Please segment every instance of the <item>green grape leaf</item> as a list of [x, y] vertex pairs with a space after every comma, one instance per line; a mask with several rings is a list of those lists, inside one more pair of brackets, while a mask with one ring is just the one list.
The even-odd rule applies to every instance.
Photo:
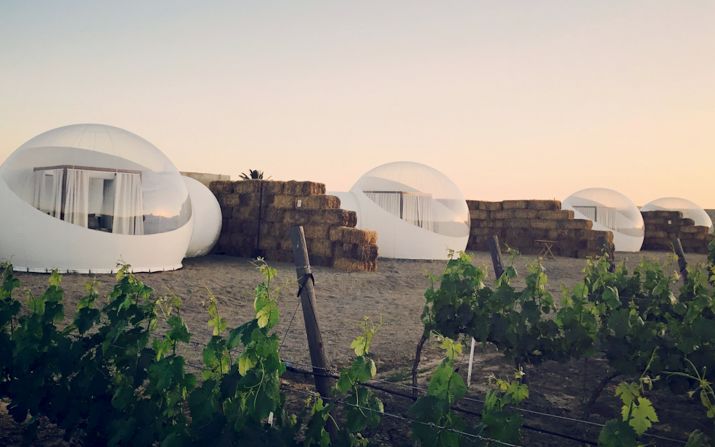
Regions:
[[605, 425], [599, 434], [598, 441], [598, 445], [601, 447], [632, 447], [637, 445], [637, 435], [631, 426], [625, 422], [617, 420], [610, 420]]
[[615, 394], [620, 398], [623, 403], [624, 407], [629, 407], [635, 400], [640, 394], [640, 390], [638, 384], [626, 382], [621, 382], [616, 388]]
[[239, 372], [242, 376], [245, 376], [247, 372], [251, 369], [256, 366], [257, 362], [249, 353], [243, 352], [239, 358], [238, 364]]
[[628, 423], [635, 431], [639, 436], [646, 432], [648, 428], [650, 428], [654, 422], [658, 422], [658, 418], [652, 403], [647, 398], [641, 397], [637, 398], [638, 403], [634, 403], [632, 406], [630, 419]]

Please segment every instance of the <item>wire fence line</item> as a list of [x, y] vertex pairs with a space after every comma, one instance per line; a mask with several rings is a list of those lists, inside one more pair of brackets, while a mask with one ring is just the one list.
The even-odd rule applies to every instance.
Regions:
[[325, 401], [336, 403], [342, 405], [351, 407], [385, 416], [412, 424], [418, 424], [426, 426], [434, 430], [451, 432], [466, 438], [485, 442], [489, 442], [508, 447], [522, 447], [519, 445], [506, 442], [484, 436], [478, 434], [470, 433], [460, 430], [442, 426], [417, 420], [390, 412], [376, 410], [371, 408], [348, 402], [343, 399], [329, 398], [321, 397], [319, 393], [312, 391], [303, 390], [285, 385], [285, 387], [296, 393], [314, 397], [320, 397]]
[[[527, 414], [585, 425], [601, 429], [606, 425], [604, 423], [555, 414], [516, 406], [508, 406], [507, 408]], [[408, 384], [403, 384], [377, 379], [373, 379], [370, 381], [361, 385], [397, 396], [412, 400], [415, 400], [411, 393], [403, 393], [376, 385], [377, 383], [395, 386], [424, 393], [427, 393], [427, 388]], [[309, 375], [313, 375], [320, 374], [313, 371], [291, 367], [295, 365], [311, 368], [318, 371], [323, 370], [324, 375], [337, 379], [339, 376], [335, 369], [315, 367], [304, 363], [286, 361], [289, 370], [298, 373]], [[542, 428], [532, 426], [524, 424], [523, 427], [528, 430], [539, 431], [543, 433], [576, 441], [596, 446], [595, 442]], [[645, 433], [643, 436], [680, 445], [685, 445], [687, 441], [657, 434], [649, 433]], [[481, 417], [481, 413], [472, 411], [459, 406], [453, 406], [453, 410]], [[462, 400], [479, 404], [483, 406], [485, 402], [484, 400], [468, 396], [464, 396]]]
[[[423, 394], [427, 394], [427, 388], [378, 379], [374, 379], [361, 385], [391, 395], [415, 401], [414, 396], [410, 393], [400, 392], [382, 385], [394, 386], [410, 390], [416, 390]], [[314, 376], [319, 375], [335, 379], [339, 379], [339, 371], [335, 368], [325, 368], [314, 366], [310, 364], [283, 359], [288, 371], [299, 374]], [[599, 422], [560, 415], [514, 406], [508, 406], [507, 408], [526, 414], [600, 428], [604, 428], [605, 424]], [[573, 441], [589, 445], [598, 445], [593, 441], [544, 428], [522, 423], [522, 428], [543, 434]], [[685, 445], [687, 441], [657, 434], [646, 433], [642, 436], [679, 445]], [[193, 361], [184, 357], [184, 364], [189, 368], [197, 372], [201, 372], [207, 369], [205, 365]], [[480, 417], [482, 413], [456, 405], [451, 409], [471, 416]], [[484, 406], [484, 400], [468, 396], [461, 398], [466, 402], [471, 402]], [[205, 343], [191, 341], [187, 344], [203, 348], [207, 347]], [[127, 347], [110, 343], [109, 346], [123, 350]], [[234, 354], [238, 349], [228, 350]], [[298, 311], [297, 306], [293, 315]], [[284, 336], [288, 334], [289, 327]]]

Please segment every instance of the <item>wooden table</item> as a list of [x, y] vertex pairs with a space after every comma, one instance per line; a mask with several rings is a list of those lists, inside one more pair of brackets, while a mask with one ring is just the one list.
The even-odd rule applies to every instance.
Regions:
[[547, 258], [554, 258], [555, 256], [552, 250], [553, 246], [558, 244], [558, 241], [548, 240], [535, 240], [536, 243], [541, 246], [540, 253], [539, 251], [539, 256]]

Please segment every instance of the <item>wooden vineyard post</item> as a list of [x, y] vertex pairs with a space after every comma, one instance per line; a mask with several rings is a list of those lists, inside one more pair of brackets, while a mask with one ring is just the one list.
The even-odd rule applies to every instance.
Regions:
[[498, 236], [494, 235], [488, 240], [488, 243], [490, 252], [496, 279], [500, 278], [504, 272], [501, 256], [501, 251]]
[[680, 272], [683, 277], [684, 281], [688, 281], [687, 263], [685, 255], [680, 239], [677, 237], [673, 239], [673, 247], [676, 254], [678, 258], [678, 263]]
[[[328, 364], [321, 333], [316, 312], [316, 304], [314, 286], [314, 280], [311, 269], [303, 227], [299, 226], [292, 226], [290, 234], [297, 277], [299, 285], [299, 295], [301, 302], [313, 374], [316, 388], [325, 401], [330, 401], [330, 382], [328, 374]], [[327, 427], [332, 439], [336, 439], [335, 424], [328, 421]]]
[[[501, 252], [498, 237], [495, 235], [490, 238], [488, 242], [494, 270], [497, 281], [504, 272], [501, 256]], [[470, 387], [471, 383], [472, 370], [475, 347], [475, 339], [472, 337], [471, 342], [469, 359], [467, 377], [467, 387]]]

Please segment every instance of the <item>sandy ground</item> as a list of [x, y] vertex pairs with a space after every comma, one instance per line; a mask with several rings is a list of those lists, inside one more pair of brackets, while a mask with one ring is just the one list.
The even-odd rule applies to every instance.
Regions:
[[[360, 333], [359, 322], [366, 316], [375, 321], [382, 321], [382, 325], [372, 344], [381, 379], [405, 383], [422, 330], [420, 317], [424, 302], [423, 293], [430, 284], [430, 275], [440, 275], [447, 261], [412, 261], [380, 259], [377, 273], [345, 273], [322, 267], [314, 267], [318, 315], [329, 361], [336, 367], [345, 366], [351, 359], [350, 341]], [[205, 304], [210, 292], [218, 298], [221, 312], [232, 328], [253, 317], [253, 290], [262, 278], [249, 259], [224, 256], [208, 256], [201, 258], [185, 260], [183, 269], [177, 271], [136, 275], [160, 295], [175, 294], [183, 301], [182, 314], [192, 333], [194, 342], [205, 343], [211, 336]], [[534, 402], [570, 414], [576, 412], [585, 390], [597, 381], [604, 368], [597, 360], [589, 365], [542, 365], [534, 371], [530, 385]], [[276, 330], [284, 340], [282, 355], [284, 359], [298, 365], [308, 365], [309, 358], [302, 313], [297, 307], [295, 269], [291, 264], [275, 263], [278, 273], [276, 284], [280, 286], [281, 321]], [[581, 278], [585, 260], [558, 257], [543, 261], [549, 280], [549, 287], [556, 297], [560, 297], [562, 286], [571, 286]], [[475, 371], [476, 392], [483, 388], [484, 377], [490, 372], [507, 375], [511, 367], [494, 349], [480, 347], [477, 351]], [[85, 275], [65, 275], [62, 282], [66, 292], [66, 313], [70, 313], [84, 292], [84, 284], [92, 278]], [[618, 253], [617, 261], [623, 260], [632, 270], [644, 257], [657, 259], [676, 267], [671, 254], [649, 252], [635, 254]], [[18, 273], [23, 289], [39, 294], [46, 284], [47, 275]], [[424, 351], [424, 371], [439, 361], [440, 354], [432, 342]], [[474, 264], [487, 269], [490, 279], [493, 275], [489, 253], [471, 252]], [[114, 281], [112, 275], [93, 276], [101, 292], [109, 292]], [[537, 259], [533, 256], [522, 256], [515, 259], [514, 264], [520, 274], [525, 274], [527, 265]], [[182, 352], [194, 364], [200, 363], [200, 348], [189, 347]], [[704, 255], [688, 255], [690, 264], [706, 262]], [[294, 321], [289, 329], [289, 321], [296, 310]], [[523, 275], [515, 284], [523, 285]]]

